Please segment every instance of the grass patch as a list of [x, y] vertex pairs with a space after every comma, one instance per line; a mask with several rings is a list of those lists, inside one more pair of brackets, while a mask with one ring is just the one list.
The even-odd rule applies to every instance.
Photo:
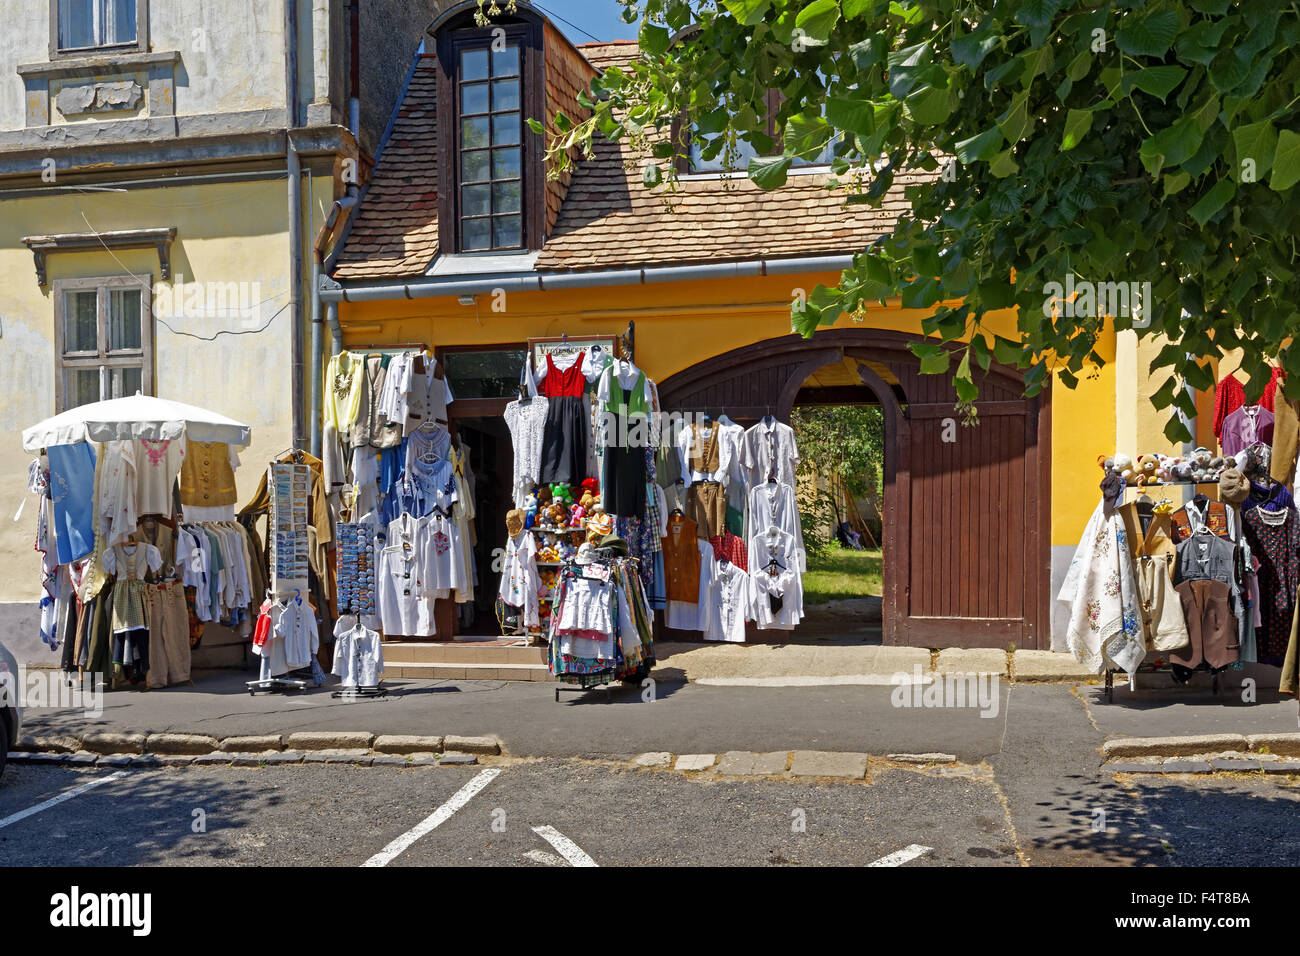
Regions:
[[808, 570], [803, 576], [804, 604], [809, 605], [822, 604], [830, 601], [882, 595], [883, 558], [880, 549], [857, 551], [842, 548], [836, 543], [819, 554], [808, 554]]

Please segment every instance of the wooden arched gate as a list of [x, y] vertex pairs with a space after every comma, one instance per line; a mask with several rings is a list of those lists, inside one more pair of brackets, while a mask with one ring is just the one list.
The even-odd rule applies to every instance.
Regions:
[[810, 340], [794, 335], [756, 343], [710, 359], [668, 378], [659, 385], [664, 410], [727, 415], [740, 424], [750, 425], [769, 412], [787, 423], [801, 387], [814, 372], [848, 358], [857, 360], [860, 376], [882, 405], [885, 428], [884, 499], [884, 642], [894, 645], [1049, 648], [1050, 558], [1049, 517], [1050, 406], [1045, 398], [1025, 399], [1019, 373], [996, 366], [980, 380], [979, 425], [964, 428], [955, 412], [956, 395], [949, 376], [921, 375], [917, 358], [906, 348], [915, 337], [867, 328], [819, 331]]

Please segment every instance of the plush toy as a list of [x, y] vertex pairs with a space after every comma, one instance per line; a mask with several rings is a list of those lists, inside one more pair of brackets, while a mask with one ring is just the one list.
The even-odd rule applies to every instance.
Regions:
[[598, 500], [590, 490], [584, 489], [583, 493], [577, 505], [583, 509], [584, 514], [589, 514], [597, 504]]
[[524, 527], [531, 529], [536, 523], [539, 504], [537, 497], [531, 494], [526, 497], [524, 510], [525, 520]]
[[568, 525], [569, 529], [575, 529], [580, 530], [585, 528], [585, 520], [586, 512], [581, 504], [576, 504], [571, 507]]
[[546, 485], [541, 485], [534, 489], [534, 493], [538, 502], [539, 509], [544, 509], [549, 506], [552, 498], [551, 488]]
[[613, 531], [613, 519], [597, 505], [587, 522], [587, 540], [592, 541], [597, 541]]
[[600, 498], [599, 482], [597, 478], [590, 477], [583, 480], [580, 486], [585, 492], [589, 492], [596, 498]]
[[561, 503], [553, 500], [547, 512], [549, 523], [552, 527], [563, 529], [566, 525], [569, 517], [567, 508]]
[[570, 489], [568, 485], [560, 483], [556, 483], [551, 486], [552, 500], [562, 503], [567, 507], [573, 503], [573, 497]]
[[1157, 477], [1158, 465], [1157, 459], [1155, 455], [1141, 455], [1137, 461], [1137, 472], [1141, 483], [1150, 483]]

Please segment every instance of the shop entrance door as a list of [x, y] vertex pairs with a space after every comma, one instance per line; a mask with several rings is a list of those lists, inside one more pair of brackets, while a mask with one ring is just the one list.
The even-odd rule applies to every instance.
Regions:
[[1050, 407], [1045, 398], [1024, 399], [1022, 379], [1015, 370], [995, 367], [980, 379], [979, 426], [964, 428], [955, 410], [956, 394], [948, 376], [920, 374], [919, 361], [907, 347], [916, 337], [873, 329], [836, 329], [816, 333], [810, 340], [794, 335], [761, 342], [717, 356], [670, 377], [659, 385], [664, 410], [727, 415], [747, 426], [770, 412], [787, 423], [801, 386], [815, 371], [848, 358], [856, 360], [863, 380], [881, 400], [885, 423], [884, 502], [883, 641], [892, 645], [1049, 648], [1050, 549], [1048, 540]]

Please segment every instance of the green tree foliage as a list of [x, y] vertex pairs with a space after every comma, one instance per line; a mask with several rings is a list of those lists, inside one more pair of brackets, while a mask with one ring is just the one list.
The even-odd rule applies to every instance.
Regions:
[[879, 406], [796, 407], [791, 420], [800, 452], [799, 479], [800, 507], [806, 548], [814, 552], [822, 550], [835, 540], [834, 531], [840, 520], [847, 519], [833, 493], [841, 485], [855, 498], [879, 491], [884, 452], [883, 419]]
[[[1293, 383], [1300, 380], [1300, 352], [1285, 347], [1300, 326], [1296, 239], [1300, 224], [1300, 6], [1277, 0], [719, 0], [622, 0], [629, 23], [640, 18], [641, 60], [593, 81], [585, 122], [565, 120], [549, 154], [557, 170], [597, 134], [646, 148], [653, 158], [643, 173], [648, 187], [674, 189], [674, 157], [683, 150], [667, 133], [681, 114], [726, 146], [743, 138], [763, 154], [748, 163], [748, 176], [763, 189], [780, 187], [796, 157], [812, 157], [835, 141], [834, 182], [849, 203], [876, 206], [904, 173], [929, 172], [929, 181], [905, 189], [913, 207], [891, 233], [860, 252], [836, 288], [818, 288], [791, 319], [805, 335], [870, 301], [899, 295], [905, 307], [928, 310], [923, 329], [932, 337], [915, 348], [929, 373], [952, 373], [964, 403], [977, 398], [972, 371], [995, 360], [1023, 368], [1029, 395], [1039, 392], [1053, 371], [1071, 388], [1087, 365], [1103, 361], [1095, 348], [1104, 320], [1052, 306], [1068, 277], [1093, 283], [1152, 283], [1142, 317], [1116, 313], [1114, 327], [1171, 339], [1151, 368], [1170, 372], [1154, 404], [1195, 414], [1183, 383], [1202, 389], [1214, 385], [1206, 358], [1241, 347], [1252, 393], [1268, 381], [1267, 359], [1279, 356]], [[989, 310], [1015, 308], [1018, 335], [999, 338], [983, 322]], [[774, 139], [766, 134], [767, 90], [781, 92]], [[1182, 438], [1181, 425], [1171, 412], [1169, 436]]]

